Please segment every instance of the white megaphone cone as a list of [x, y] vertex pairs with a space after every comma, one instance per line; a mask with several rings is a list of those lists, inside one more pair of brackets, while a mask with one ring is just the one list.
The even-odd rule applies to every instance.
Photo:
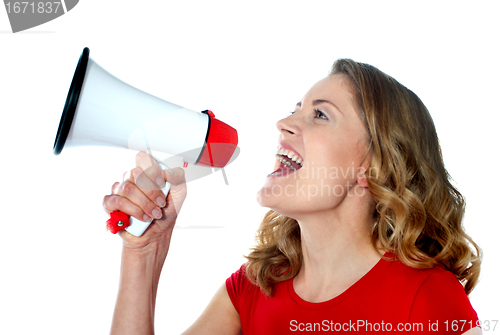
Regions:
[[[85, 48], [79, 60], [68, 94], [54, 144], [53, 152], [57, 155], [66, 147], [89, 146], [107, 146], [127, 148], [139, 151], [156, 151], [181, 156], [184, 162], [221, 168], [227, 164], [235, 152], [238, 141], [237, 131], [233, 128], [217, 119], [211, 111], [196, 112], [163, 100], [130, 86], [107, 72], [89, 57], [89, 49]], [[130, 218], [132, 224], [127, 230], [137, 236], [141, 236], [149, 224]], [[168, 183], [163, 193], [168, 194], [170, 185]]]

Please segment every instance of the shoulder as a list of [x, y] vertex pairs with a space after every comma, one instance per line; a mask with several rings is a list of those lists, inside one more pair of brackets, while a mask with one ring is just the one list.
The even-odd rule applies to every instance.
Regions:
[[414, 296], [410, 312], [410, 322], [417, 323], [421, 323], [430, 327], [434, 326], [436, 331], [439, 330], [438, 334], [442, 333], [451, 334], [461, 334], [476, 326], [477, 322], [477, 314], [473, 308], [465, 291], [463, 286], [453, 273], [442, 268], [435, 268], [427, 270], [419, 270], [423, 273], [422, 280]]
[[246, 262], [239, 269], [229, 276], [226, 280], [226, 288], [229, 296], [236, 310], [240, 313], [240, 307], [241, 303], [248, 294], [252, 294], [251, 295], [260, 293], [260, 289], [249, 281], [246, 275]]
[[409, 322], [414, 323], [421, 323], [426, 329], [432, 326], [439, 325], [439, 332], [432, 331], [435, 335], [449, 333], [454, 335], [455, 323], [460, 323], [460, 328], [456, 334], [461, 334], [477, 325], [477, 315], [471, 304], [463, 286], [453, 273], [440, 266], [428, 269], [419, 269], [408, 266], [397, 260], [389, 261], [389, 263], [383, 276], [384, 286], [388, 295], [400, 303], [402, 309], [406, 310]]
[[440, 266], [428, 269], [421, 269], [413, 268], [404, 264], [400, 260], [390, 261], [385, 278], [390, 277], [394, 286], [399, 286], [407, 292], [412, 292], [414, 296], [413, 299], [412, 313], [417, 307], [436, 308], [436, 302], [440, 302], [446, 304], [460, 303], [470, 305], [469, 300], [466, 294], [463, 286], [453, 273]]
[[226, 286], [230, 286], [229, 288], [233, 289], [237, 289], [238, 287], [242, 285], [246, 285], [250, 283], [247, 277], [246, 276], [246, 266], [247, 264], [245, 263], [236, 271], [232, 274], [230, 276], [226, 281]]
[[398, 259], [388, 258], [383, 260], [384, 264], [383, 271], [378, 272], [377, 279], [378, 284], [398, 297], [404, 296], [408, 302], [412, 302], [416, 296], [426, 292], [428, 289], [445, 290], [452, 288], [464, 291], [462, 286], [453, 274], [442, 267], [438, 267], [423, 269], [414, 268], [404, 264]]
[[470, 302], [466, 294], [463, 286], [457, 278], [449, 271], [439, 269], [439, 271], [434, 271], [428, 275], [419, 287], [418, 291], [416, 293], [412, 309], [412, 314], [418, 314], [426, 311], [427, 314], [437, 314], [443, 309], [452, 311], [455, 310], [464, 310], [473, 312]]
[[432, 268], [421, 269], [408, 266], [404, 264], [399, 260], [395, 259], [396, 260], [388, 260], [388, 265], [384, 274], [385, 279], [391, 279], [392, 285], [397, 286], [401, 286], [406, 292], [411, 291], [418, 295], [424, 294], [429, 291], [450, 292], [461, 293], [465, 294], [465, 290], [454, 274], [441, 266], [437, 266]]

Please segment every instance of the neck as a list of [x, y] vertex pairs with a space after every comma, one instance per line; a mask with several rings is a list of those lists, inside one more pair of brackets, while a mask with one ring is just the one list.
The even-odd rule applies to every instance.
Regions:
[[316, 302], [326, 301], [340, 294], [361, 278], [380, 260], [382, 251], [375, 248], [372, 243], [371, 235], [371, 227], [373, 223], [370, 207], [370, 202], [359, 199], [351, 199], [350, 203], [345, 202], [328, 212], [318, 212], [298, 220], [301, 230], [301, 237], [303, 260], [302, 266], [294, 280], [294, 287], [298, 295], [307, 301]]

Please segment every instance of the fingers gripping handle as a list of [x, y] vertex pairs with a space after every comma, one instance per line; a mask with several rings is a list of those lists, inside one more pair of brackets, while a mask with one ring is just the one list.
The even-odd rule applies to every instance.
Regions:
[[[136, 218], [130, 217], [130, 226], [126, 227], [125, 229], [131, 234], [140, 237], [149, 226], [153, 220], [152, 217], [149, 221], [145, 222], [137, 220]], [[166, 197], [167, 196], [170, 189], [171, 184], [167, 182], [166, 182], [164, 187], [162, 188], [161, 189], [165, 196]]]
[[[153, 220], [152, 218], [147, 222], [140, 221], [135, 218], [118, 211], [111, 212], [111, 218], [107, 222], [107, 226], [110, 231], [115, 234], [119, 231], [123, 229], [127, 230], [131, 234], [138, 237], [142, 235], [149, 226]], [[161, 189], [166, 198], [170, 189], [171, 183], [166, 182], [164, 187]]]

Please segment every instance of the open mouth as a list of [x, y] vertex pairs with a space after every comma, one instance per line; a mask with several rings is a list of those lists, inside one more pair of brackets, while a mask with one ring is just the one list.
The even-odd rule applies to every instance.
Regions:
[[274, 171], [271, 175], [275, 176], [279, 175], [283, 175], [287, 174], [292, 173], [300, 169], [303, 165], [303, 161], [302, 157], [293, 151], [289, 149], [278, 148], [276, 154], [276, 158], [280, 163], [276, 171]]

